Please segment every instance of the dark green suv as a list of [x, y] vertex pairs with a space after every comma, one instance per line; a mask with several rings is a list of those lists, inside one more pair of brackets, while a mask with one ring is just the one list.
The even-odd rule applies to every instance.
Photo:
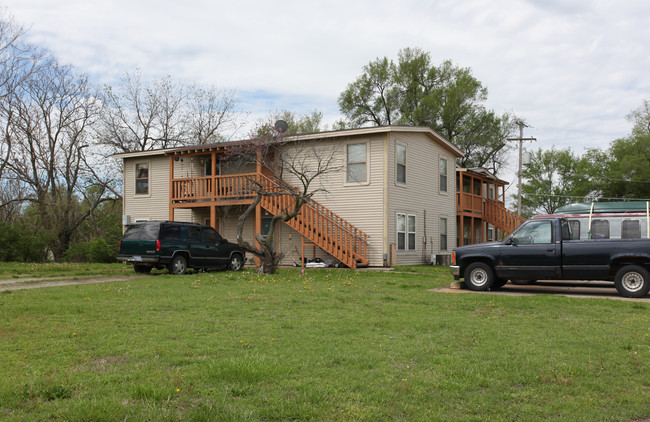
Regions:
[[236, 271], [243, 269], [245, 259], [245, 253], [239, 246], [224, 239], [212, 227], [191, 223], [164, 221], [152, 221], [130, 225], [121, 239], [117, 259], [133, 265], [136, 272], [147, 273], [153, 268], [168, 268], [169, 272], [175, 274], [184, 274], [188, 268], [202, 269], [213, 268], [225, 268]]

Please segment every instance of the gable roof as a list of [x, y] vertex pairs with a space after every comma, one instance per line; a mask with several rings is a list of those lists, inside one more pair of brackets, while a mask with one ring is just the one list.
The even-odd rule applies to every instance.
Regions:
[[[308, 140], [322, 140], [345, 137], [349, 137], [378, 134], [387, 133], [420, 133], [424, 134], [433, 141], [439, 144], [457, 157], [461, 157], [464, 155], [461, 150], [436, 132], [427, 127], [422, 127], [400, 126], [393, 125], [391, 126], [381, 126], [342, 130], [320, 132], [290, 136], [283, 139], [282, 142], [292, 142]], [[186, 146], [182, 147], [115, 154], [114, 157], [124, 159], [138, 157], [189, 153], [198, 152], [208, 152], [214, 150], [225, 149], [230, 146], [253, 141], [249, 140], [243, 140], [202, 145]]]

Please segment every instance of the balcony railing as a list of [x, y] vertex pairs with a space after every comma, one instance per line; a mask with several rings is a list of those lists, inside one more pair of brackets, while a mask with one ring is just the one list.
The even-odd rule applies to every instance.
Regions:
[[484, 205], [483, 207], [484, 199], [482, 196], [463, 192], [456, 192], [457, 200], [457, 212], [470, 212], [478, 214], [484, 214]]
[[243, 174], [215, 176], [176, 179], [172, 179], [171, 202], [200, 202], [239, 199], [252, 199], [255, 195], [253, 187], [257, 178], [257, 173], [247, 173]]

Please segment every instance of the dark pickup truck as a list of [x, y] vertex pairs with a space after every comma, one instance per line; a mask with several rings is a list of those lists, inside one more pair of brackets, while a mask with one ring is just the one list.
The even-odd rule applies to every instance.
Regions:
[[573, 240], [570, 223], [565, 218], [549, 217], [532, 219], [525, 222], [502, 241], [463, 246], [455, 249], [452, 253], [452, 263], [450, 270], [456, 280], [463, 278], [468, 289], [475, 291], [484, 291], [501, 287], [509, 280], [598, 280], [613, 281], [619, 294], [626, 297], [645, 297], [650, 289], [650, 239], [601, 239]]

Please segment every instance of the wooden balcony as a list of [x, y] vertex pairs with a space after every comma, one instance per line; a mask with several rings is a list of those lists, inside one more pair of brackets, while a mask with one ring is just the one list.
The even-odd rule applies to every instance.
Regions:
[[456, 192], [457, 200], [457, 213], [463, 213], [484, 214], [485, 211], [484, 206], [484, 199], [482, 196], [469, 193], [461, 192]]
[[243, 174], [214, 176], [177, 179], [171, 179], [170, 203], [175, 204], [183, 204], [187, 206], [209, 202], [221, 205], [244, 204], [252, 202], [255, 196], [253, 188], [259, 176], [255, 173], [247, 173]]
[[[295, 197], [287, 193], [287, 190], [296, 189], [284, 183], [280, 184], [276, 181], [259, 173], [172, 179], [170, 190], [170, 208], [185, 208], [251, 204], [256, 196], [256, 189], [261, 189], [273, 194], [263, 196], [260, 206], [275, 215], [289, 211], [294, 205]], [[367, 257], [368, 235], [316, 201], [309, 199], [303, 205], [298, 216], [285, 223], [303, 236], [302, 246], [304, 259], [305, 238], [349, 267], [355, 268], [359, 265], [368, 265]]]

